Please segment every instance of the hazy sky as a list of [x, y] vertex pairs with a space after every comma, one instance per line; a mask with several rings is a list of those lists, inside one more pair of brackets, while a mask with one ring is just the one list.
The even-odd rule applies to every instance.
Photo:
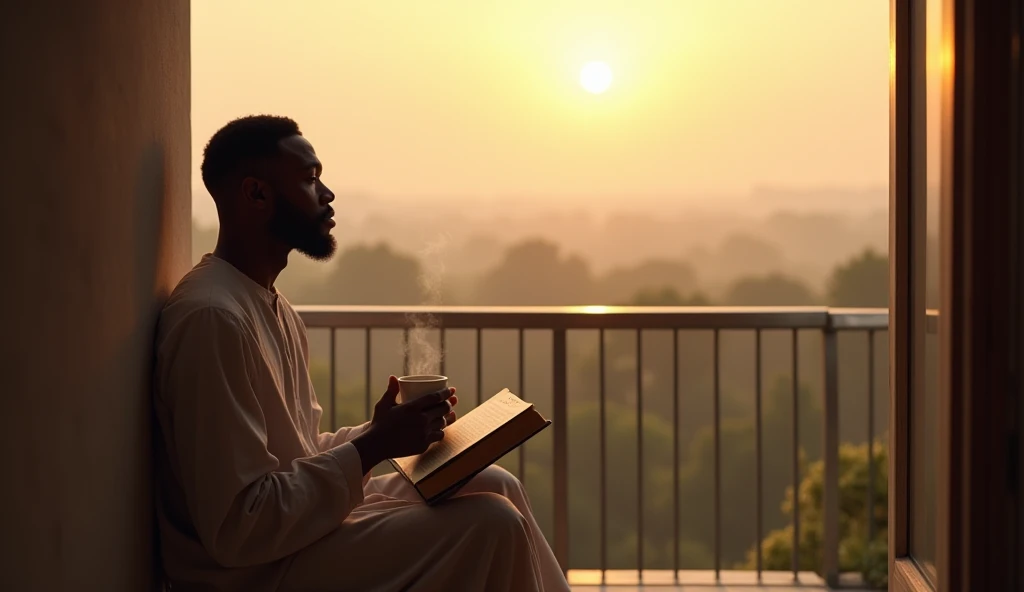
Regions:
[[[339, 193], [354, 192], [396, 199], [454, 197], [468, 200], [501, 197], [548, 199], [551, 203], [608, 205], [635, 196], [678, 201], [745, 193], [762, 184], [797, 188], [886, 186], [888, 171], [888, 2], [884, 0], [429, 0], [204, 0], [192, 2], [192, 116], [194, 187], [201, 188], [198, 171], [204, 143], [220, 125], [239, 115], [263, 112], [295, 117], [325, 163], [324, 181]], [[590, 94], [578, 83], [581, 67], [592, 60], [606, 61], [615, 77], [605, 94]], [[194, 192], [194, 215], [206, 221], [214, 217], [207, 195]]]

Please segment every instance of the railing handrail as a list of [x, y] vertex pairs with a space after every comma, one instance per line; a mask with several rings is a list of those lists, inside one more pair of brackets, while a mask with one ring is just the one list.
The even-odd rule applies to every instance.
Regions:
[[885, 330], [888, 326], [889, 312], [885, 309], [853, 309], [818, 307], [674, 307], [616, 306], [382, 306], [342, 305], [300, 305], [295, 307], [309, 328], [362, 329], [367, 327], [380, 328], [408, 328], [423, 324], [438, 328], [459, 329], [780, 329]]

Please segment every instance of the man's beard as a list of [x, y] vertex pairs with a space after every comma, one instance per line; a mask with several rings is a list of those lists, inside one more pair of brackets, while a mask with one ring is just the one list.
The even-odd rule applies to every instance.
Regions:
[[274, 215], [270, 223], [270, 230], [272, 234], [288, 246], [297, 250], [315, 261], [326, 261], [332, 257], [336, 249], [336, 241], [334, 237], [322, 231], [326, 216], [320, 216], [311, 219], [307, 217], [290, 203], [287, 199], [280, 197], [276, 200]]

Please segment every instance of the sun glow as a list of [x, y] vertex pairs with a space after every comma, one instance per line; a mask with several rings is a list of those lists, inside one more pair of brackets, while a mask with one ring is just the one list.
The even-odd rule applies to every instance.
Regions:
[[611, 69], [607, 63], [599, 61], [592, 61], [584, 65], [580, 72], [579, 79], [581, 86], [588, 92], [595, 94], [602, 94], [608, 90], [613, 80], [613, 74]]

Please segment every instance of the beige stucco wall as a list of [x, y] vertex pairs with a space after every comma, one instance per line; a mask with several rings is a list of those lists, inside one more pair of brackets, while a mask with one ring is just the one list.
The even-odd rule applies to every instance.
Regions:
[[150, 587], [153, 567], [151, 452], [147, 375], [155, 314], [160, 302], [190, 263], [190, 65], [188, 0], [35, 0], [4, 4], [0, 11], [0, 114], [0, 305], [0, 590], [92, 590], [136, 592]]

